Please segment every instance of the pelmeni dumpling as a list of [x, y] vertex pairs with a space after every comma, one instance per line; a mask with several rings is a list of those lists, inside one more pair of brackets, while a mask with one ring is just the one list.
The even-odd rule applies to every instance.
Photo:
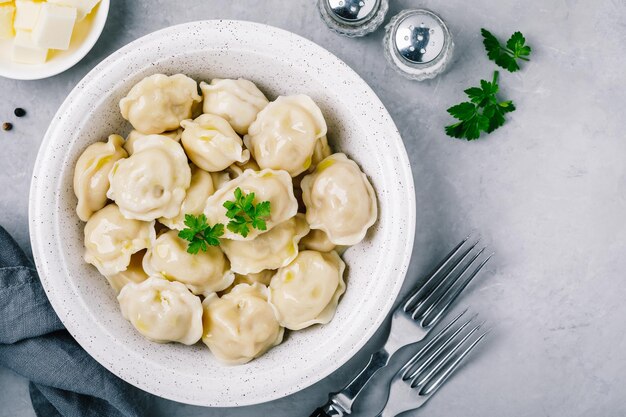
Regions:
[[235, 273], [235, 278], [232, 284], [226, 289], [217, 294], [221, 296], [228, 293], [239, 284], [247, 284], [251, 285], [255, 283], [265, 286], [269, 286], [271, 279], [276, 272], [275, 270], [265, 270], [258, 273], [252, 273], [244, 275]]
[[307, 171], [309, 172], [313, 172], [318, 164], [324, 159], [329, 156], [333, 153], [326, 136], [323, 136], [316, 142], [312, 156], [311, 160], [311, 164]]
[[308, 234], [301, 239], [299, 246], [301, 250], [313, 250], [321, 252], [329, 252], [335, 249], [336, 245], [329, 240], [327, 234], [321, 230], [317, 229], [312, 229]]
[[359, 243], [364, 237], [368, 228], [375, 223], [377, 216], [377, 205], [375, 193], [368, 179], [355, 162], [349, 159], [342, 153], [336, 153], [326, 158], [318, 164], [314, 172], [304, 177], [301, 183], [303, 198], [306, 208], [306, 218], [312, 229], [319, 229], [325, 232], [331, 242], [337, 245], [353, 245]]
[[79, 217], [82, 221], [87, 221], [93, 213], [103, 208], [106, 204], [107, 198], [106, 194], [110, 186], [109, 179], [109, 173], [117, 160], [128, 157], [127, 152], [123, 149], [124, 139], [118, 135], [110, 135], [107, 142], [98, 142], [88, 146], [79, 158], [76, 164], [74, 174], [73, 185], [75, 194], [78, 199], [78, 204], [76, 210]]
[[243, 364], [261, 355], [271, 348], [279, 344], [283, 338], [284, 330], [277, 321], [273, 311], [267, 301], [267, 288], [260, 284], [256, 283], [251, 285], [245, 284], [236, 285], [229, 293], [219, 297], [215, 294], [208, 296], [202, 303], [204, 310], [203, 320], [204, 326], [203, 341], [220, 361], [230, 364]]
[[[124, 144], [124, 148], [128, 153], [128, 155], [132, 155], [134, 152], [134, 144], [138, 139], [151, 135], [142, 133], [136, 130], [132, 130], [128, 135]], [[158, 134], [161, 136], [165, 136], [177, 142], [180, 141], [183, 129], [179, 128], [173, 131], [165, 132]]]
[[194, 104], [201, 102], [202, 98], [198, 93], [198, 89], [196, 81], [182, 74], [169, 76], [162, 74], [155, 74], [145, 78], [132, 87], [127, 96], [122, 99], [119, 104], [122, 116], [131, 123], [134, 129], [146, 134], [155, 134], [178, 129], [181, 121], [191, 117]]
[[248, 133], [244, 138], [245, 144], [261, 168], [266, 168], [286, 170], [292, 176], [296, 176], [309, 168], [312, 162], [312, 156], [317, 141], [327, 133], [327, 125], [319, 108], [308, 95], [295, 95], [293, 96], [281, 96], [269, 104], [258, 114], [257, 118], [250, 126]]
[[219, 172], [211, 172], [212, 177], [215, 189], [220, 189], [224, 185], [230, 181], [238, 177], [247, 169], [251, 169], [256, 171], [260, 171], [260, 169], [254, 160], [251, 157], [248, 162], [242, 163], [235, 163], [231, 165], [223, 171]]
[[292, 263], [285, 267], [279, 269], [272, 279], [270, 285], [270, 294], [269, 299], [280, 325], [292, 330], [299, 330], [317, 323], [326, 324], [333, 318], [340, 297], [345, 291], [346, 287], [343, 278], [345, 264], [335, 252], [322, 253], [315, 251], [301, 251]]
[[261, 170], [257, 163], [251, 157], [247, 162], [243, 163], [235, 163], [226, 168], [226, 171], [229, 175], [230, 179], [236, 178], [242, 174], [245, 170], [250, 169], [257, 171]]
[[277, 269], [290, 263], [298, 255], [298, 244], [301, 238], [310, 231], [303, 214], [299, 214], [284, 222], [279, 224], [269, 231], [260, 235], [253, 240], [233, 240], [223, 239], [220, 245], [231, 263], [231, 268], [234, 272], [245, 275], [251, 273], [257, 273], [267, 269]]
[[128, 218], [149, 221], [162, 217], [167, 218], [172, 218], [178, 215], [187, 190], [190, 186], [191, 172], [187, 158], [180, 144], [169, 138], [158, 135], [150, 135], [137, 140], [134, 145], [134, 152], [129, 158], [118, 160], [109, 174], [110, 186], [107, 196], [116, 202], [124, 216]]
[[256, 273], [250, 273], [245, 275], [239, 274], [235, 274], [235, 280], [232, 285], [235, 285], [243, 283], [250, 284], [258, 283], [267, 286], [270, 284], [272, 276], [277, 272], [273, 270], [266, 270]]
[[145, 249], [132, 255], [129, 264], [125, 270], [113, 275], [105, 277], [116, 293], [119, 293], [124, 286], [130, 282], [139, 283], [147, 279], [148, 276], [143, 269], [142, 262], [145, 253]]
[[143, 336], [152, 341], [161, 343], [178, 342], [187, 345], [195, 344], [202, 336], [202, 319], [203, 311], [200, 298], [193, 295], [182, 283], [166, 280], [159, 277], [151, 277], [140, 283], [129, 283], [123, 287], [118, 297], [122, 314]]
[[84, 242], [86, 250], [84, 257], [85, 261], [95, 266], [103, 276], [111, 276], [127, 269], [131, 259], [131, 255], [143, 249], [150, 248], [156, 238], [155, 234], [154, 221], [150, 222], [128, 219], [122, 215], [117, 205], [111, 203], [94, 214], [87, 222], [84, 229]]
[[203, 107], [203, 112], [218, 115], [227, 120], [236, 132], [242, 135], [247, 133], [250, 125], [255, 119], [257, 115], [269, 102], [262, 92], [258, 89], [254, 83], [245, 79], [240, 78], [236, 80], [232, 79], [213, 79], [210, 84], [203, 82], [199, 83], [204, 98]]
[[178, 237], [178, 231], [169, 231], [160, 235], [156, 240], [152, 248], [148, 250], [143, 260], [143, 268], [150, 276], [160, 276], [168, 280], [184, 283], [195, 295], [204, 295], [223, 290], [232, 284], [235, 275], [230, 269], [230, 264], [220, 248], [215, 246], [208, 246], [207, 252], [200, 251], [196, 254], [191, 254], [187, 252], [189, 242]]
[[191, 166], [191, 180], [189, 188], [187, 189], [185, 198], [182, 203], [180, 211], [178, 215], [169, 219], [160, 217], [159, 222], [171, 229], [181, 230], [185, 228], [184, 222], [186, 214], [197, 215], [203, 213], [207, 198], [215, 192], [213, 181], [211, 174], [195, 166]]
[[184, 128], [181, 138], [181, 142], [190, 160], [199, 167], [209, 172], [219, 172], [235, 162], [246, 162], [250, 157], [249, 151], [244, 149], [242, 140], [224, 118], [211, 114], [203, 114], [193, 120], [183, 120], [180, 125]]
[[297, 212], [298, 204], [293, 193], [292, 180], [287, 172], [267, 169], [260, 171], [246, 170], [238, 177], [226, 183], [213, 194], [207, 201], [205, 212], [209, 224], [214, 225], [218, 223], [226, 225], [230, 219], [226, 217], [226, 209], [222, 206], [225, 201], [234, 200], [234, 190], [239, 187], [245, 194], [255, 193], [254, 205], [266, 201], [270, 202], [271, 210], [270, 217], [266, 222], [267, 231], [261, 231], [252, 227], [246, 238], [225, 228], [223, 238], [235, 240], [252, 240], [262, 233], [270, 230], [275, 226], [295, 216]]

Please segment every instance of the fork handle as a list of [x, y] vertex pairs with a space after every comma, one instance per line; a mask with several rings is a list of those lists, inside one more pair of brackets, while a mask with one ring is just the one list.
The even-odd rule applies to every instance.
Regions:
[[364, 387], [377, 371], [387, 365], [389, 361], [390, 355], [385, 348], [381, 348], [380, 350], [371, 355], [367, 364], [352, 381], [339, 392], [330, 394], [329, 399], [326, 404], [316, 409], [309, 417], [342, 417], [351, 414], [353, 403]]

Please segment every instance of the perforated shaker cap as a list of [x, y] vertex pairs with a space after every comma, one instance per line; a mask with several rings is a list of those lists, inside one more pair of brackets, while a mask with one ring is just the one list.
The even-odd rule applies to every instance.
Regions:
[[442, 19], [431, 11], [423, 9], [404, 10], [394, 17], [386, 27], [386, 34], [384, 39], [385, 55], [390, 64], [400, 73], [410, 79], [421, 80], [432, 78], [443, 72], [452, 55], [453, 43], [451, 35], [446, 25]]
[[331, 30], [343, 35], [352, 37], [363, 36], [373, 31], [380, 26], [388, 9], [388, 0], [318, 0], [318, 6], [321, 17]]

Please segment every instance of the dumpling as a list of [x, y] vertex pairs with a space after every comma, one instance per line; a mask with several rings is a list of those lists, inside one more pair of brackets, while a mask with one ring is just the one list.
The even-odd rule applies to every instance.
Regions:
[[251, 285], [245, 284], [238, 285], [220, 298], [215, 294], [210, 295], [202, 303], [204, 311], [203, 319], [204, 329], [202, 340], [220, 361], [230, 364], [243, 364], [261, 355], [271, 348], [279, 344], [283, 338], [284, 330], [278, 323], [270, 306], [267, 301], [267, 288], [256, 283]]
[[221, 240], [221, 246], [231, 263], [231, 268], [234, 272], [245, 275], [251, 273], [257, 273], [267, 269], [277, 269], [290, 263], [298, 255], [298, 244], [301, 238], [308, 233], [309, 227], [303, 215], [299, 214], [284, 222], [279, 224], [269, 231], [260, 235], [253, 240], [231, 240], [225, 239]]
[[220, 172], [212, 172], [210, 173], [212, 178], [215, 190], [219, 190], [221, 188], [230, 181], [232, 180], [231, 175], [228, 171], [222, 171]]
[[195, 295], [204, 295], [223, 290], [232, 284], [235, 275], [230, 269], [230, 264], [219, 247], [209, 246], [206, 252], [200, 251], [196, 254], [187, 253], [188, 242], [178, 237], [178, 231], [169, 231], [160, 235], [156, 240], [152, 248], [148, 250], [143, 260], [143, 268], [151, 276], [160, 276], [167, 280], [180, 282], [186, 285]]
[[318, 164], [324, 159], [329, 156], [333, 153], [331, 148], [328, 143], [327, 137], [323, 136], [316, 142], [312, 156], [311, 160], [311, 164], [307, 171], [309, 172], [313, 172]]
[[281, 325], [292, 330], [299, 330], [317, 323], [327, 324], [334, 315], [340, 297], [345, 291], [345, 284], [343, 278], [345, 264], [335, 252], [323, 253], [315, 251], [302, 251], [291, 264], [278, 270], [271, 281], [269, 300]]
[[93, 213], [103, 208], [106, 204], [107, 198], [106, 194], [109, 188], [109, 173], [117, 160], [128, 157], [127, 152], [123, 149], [124, 139], [118, 135], [110, 135], [107, 142], [98, 142], [91, 145], [83, 152], [76, 163], [73, 181], [74, 192], [79, 201], [76, 210], [79, 218], [83, 221], [87, 221]]
[[187, 190], [190, 186], [191, 172], [187, 158], [180, 144], [169, 138], [158, 135], [150, 135], [137, 140], [134, 145], [134, 152], [129, 158], [118, 160], [109, 174], [110, 186], [107, 196], [116, 202], [124, 216], [128, 218], [149, 221], [162, 217], [167, 218], [172, 218], [178, 215]]
[[199, 167], [209, 172], [217, 172], [223, 170], [235, 162], [246, 162], [250, 157], [249, 151], [244, 149], [242, 140], [232, 128], [226, 120], [219, 116], [211, 114], [203, 114], [195, 119], [182, 121], [181, 125], [184, 129], [181, 138], [182, 144], [190, 160]]
[[84, 242], [86, 250], [84, 257], [85, 261], [95, 266], [104, 277], [114, 275], [127, 269], [131, 260], [131, 255], [143, 249], [150, 248], [156, 238], [155, 233], [154, 222], [147, 222], [125, 218], [116, 204], [110, 204], [94, 214], [87, 222], [84, 229]]
[[250, 169], [257, 171], [261, 170], [257, 163], [251, 157], [247, 162], [243, 163], [235, 163], [226, 168], [226, 171], [229, 175], [230, 179], [236, 178], [242, 174], [245, 170]]
[[181, 283], [167, 280], [157, 277], [151, 277], [140, 283], [130, 283], [124, 286], [119, 294], [118, 299], [123, 317], [129, 321], [143, 336], [152, 341], [160, 343], [177, 342], [187, 345], [195, 344], [202, 336], [202, 319], [203, 311], [200, 298], [195, 296]]
[[142, 261], [145, 254], [145, 249], [132, 255], [129, 264], [125, 270], [113, 275], [105, 277], [116, 293], [119, 293], [124, 286], [130, 282], [139, 283], [147, 279], [148, 276], [143, 269], [142, 265]]
[[122, 116], [131, 123], [135, 130], [147, 134], [155, 134], [178, 129], [181, 121], [191, 117], [194, 104], [201, 102], [202, 98], [198, 93], [197, 82], [183, 74], [169, 76], [162, 74], [155, 74], [145, 78], [132, 87], [127, 96], [122, 99], [119, 104]]
[[191, 180], [189, 188], [187, 189], [185, 198], [182, 203], [180, 211], [178, 215], [169, 219], [160, 217], [159, 222], [171, 229], [181, 230], [185, 228], [184, 222], [186, 214], [198, 215], [203, 212], [207, 198], [215, 192], [213, 181], [211, 174], [194, 166], [191, 166]]
[[235, 280], [232, 285], [237, 285], [243, 283], [249, 284], [258, 283], [267, 286], [270, 284], [272, 276], [277, 272], [273, 270], [266, 270], [256, 273], [251, 273], [244, 275], [235, 273]]
[[327, 134], [327, 125], [319, 108], [308, 95], [295, 95], [293, 96], [281, 96], [266, 106], [258, 115], [256, 119], [250, 126], [248, 133], [244, 138], [244, 143], [262, 169], [268, 168], [286, 170], [293, 177], [305, 171], [310, 167], [315, 146], [318, 140]]
[[[124, 148], [128, 153], [128, 155], [132, 155], [134, 152], [134, 143], [139, 139], [149, 135], [140, 132], [136, 130], [132, 130], [128, 135], [124, 144]], [[178, 142], [180, 141], [183, 129], [179, 128], [173, 131], [165, 132], [158, 134], [161, 136], [165, 136]]]
[[329, 252], [335, 249], [336, 245], [331, 242], [328, 238], [327, 234], [321, 230], [317, 229], [313, 229], [305, 236], [301, 240], [299, 246], [302, 250], [313, 250], [321, 252]]
[[297, 212], [298, 205], [293, 193], [292, 180], [287, 172], [266, 169], [261, 171], [246, 170], [238, 177], [226, 183], [208, 198], [205, 212], [209, 225], [222, 224], [227, 225], [230, 219], [226, 215], [226, 210], [223, 206], [224, 201], [234, 201], [234, 190], [239, 187], [246, 195], [254, 191], [255, 195], [254, 205], [264, 201], [269, 201], [271, 208], [270, 218], [266, 222], [267, 231], [262, 231], [252, 228], [246, 238], [225, 228], [223, 238], [235, 240], [252, 240], [262, 233], [270, 230], [275, 226], [295, 216]]
[[312, 229], [319, 229], [327, 233], [329, 241], [337, 245], [353, 245], [360, 242], [364, 238], [368, 228], [374, 224], [377, 218], [377, 203], [374, 190], [367, 178], [355, 162], [349, 159], [342, 153], [337, 153], [328, 157], [319, 163], [314, 172], [304, 177], [301, 183], [303, 194], [303, 200], [306, 207], [306, 218]]
[[226, 289], [218, 293], [219, 296], [221, 296], [228, 293], [239, 284], [247, 284], [251, 285], [255, 283], [265, 286], [269, 286], [271, 279], [276, 272], [275, 270], [265, 270], [258, 273], [252, 273], [244, 275], [235, 273], [235, 278], [232, 284]]
[[204, 98], [203, 107], [203, 112], [218, 115], [226, 119], [237, 133], [243, 135], [247, 133], [250, 125], [255, 119], [257, 115], [269, 102], [262, 92], [258, 89], [254, 83], [245, 79], [240, 78], [236, 80], [232, 79], [213, 79], [210, 84], [203, 82], [199, 83]]
[[242, 163], [235, 163], [230, 166], [223, 171], [219, 172], [211, 172], [212, 179], [216, 190], [222, 188], [223, 185], [234, 179], [238, 177], [247, 169], [251, 169], [256, 171], [260, 171], [260, 169], [254, 160], [251, 157], [248, 162]]

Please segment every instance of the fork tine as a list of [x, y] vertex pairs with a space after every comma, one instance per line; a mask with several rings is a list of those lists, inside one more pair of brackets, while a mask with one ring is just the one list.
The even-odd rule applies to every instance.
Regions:
[[457, 335], [465, 329], [477, 316], [476, 314], [465, 322], [444, 340], [438, 348], [433, 352], [428, 354], [426, 360], [409, 375], [406, 379], [412, 379], [414, 378], [426, 370], [438, 357], [441, 352], [445, 349], [453, 342]]
[[475, 347], [480, 343], [489, 332], [489, 329], [483, 333], [467, 347], [452, 361], [448, 361], [448, 365], [443, 368], [443, 372], [433, 381], [429, 381], [418, 394], [425, 396], [430, 396], [439, 389], [458, 367], [463, 360], [470, 352]]
[[442, 338], [444, 333], [458, 321], [468, 310], [466, 309], [458, 315], [452, 320], [440, 331], [411, 358], [404, 365], [399, 371], [402, 375], [403, 380], [409, 378], [405, 378], [406, 374], [425, 353]]
[[444, 269], [460, 250], [465, 243], [469, 240], [470, 236], [470, 234], [452, 249], [440, 263], [432, 270], [423, 286], [420, 287], [414, 291], [404, 303], [403, 307], [404, 311], [408, 311], [409, 307], [420, 297], [423, 296], [424, 289], [430, 285], [441, 272]]
[[[422, 377], [418, 374], [413, 377], [411, 381], [411, 387], [423, 386], [436, 374], [445, 366], [448, 361], [463, 344], [470, 337], [484, 324], [484, 322], [475, 326], [464, 336], [441, 358], [437, 357], [436, 359], [437, 361], [435, 365], [426, 375]], [[455, 338], [456, 334], [451, 337], [451, 338]]]
[[[461, 293], [469, 284], [492, 257], [495, 253], [491, 253], [487, 258], [483, 260], [469, 276], [468, 278], [461, 282], [461, 284], [454, 290], [454, 285], [450, 286], [446, 291], [432, 307], [431, 309], [424, 314], [424, 318], [422, 320], [424, 327], [434, 326], [442, 319], [447, 311]], [[433, 318], [429, 318], [432, 314], [436, 314]], [[466, 269], [471, 265], [471, 262]], [[478, 257], [477, 255], [476, 257], [472, 262]]]
[[418, 305], [412, 313], [412, 318], [421, 320], [423, 328], [424, 326], [425, 328], [423, 319], [429, 315], [433, 308], [453, 285], [461, 279], [461, 278], [486, 248], [481, 249], [477, 254], [474, 254], [470, 261], [457, 273], [453, 274], [463, 263], [479, 242], [475, 242], [463, 255], [457, 264], [439, 284], [436, 288], [431, 291], [423, 302]]

